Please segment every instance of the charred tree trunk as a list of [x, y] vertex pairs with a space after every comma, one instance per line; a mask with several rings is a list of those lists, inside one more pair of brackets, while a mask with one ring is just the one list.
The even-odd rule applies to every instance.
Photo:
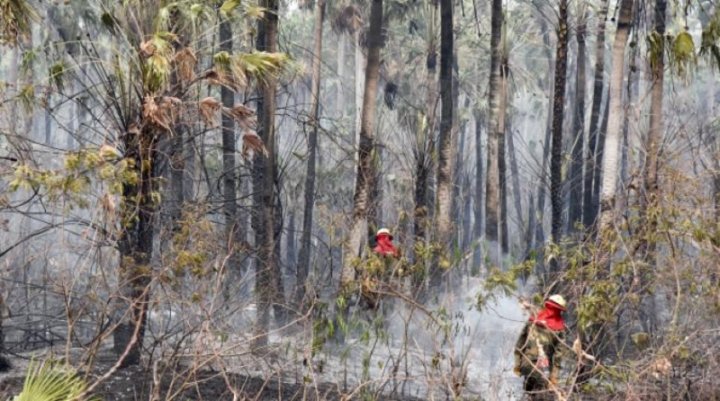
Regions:
[[[506, 146], [506, 132], [508, 88], [508, 55], [503, 53], [500, 71], [500, 102], [498, 118], [498, 154], [498, 168], [500, 179], [500, 249], [504, 255], [509, 252], [509, 235], [507, 205], [507, 169]], [[501, 261], [500, 256], [497, 261]]]
[[[547, 190], [549, 189], [548, 176], [548, 165], [550, 161], [551, 144], [552, 136], [552, 125], [553, 103], [550, 99], [547, 105], [547, 116], [545, 130], [545, 136], [543, 142], [543, 151], [540, 176], [538, 178], [538, 188], [535, 231], [534, 233], [536, 246], [540, 248], [544, 247], [545, 241], [544, 221]], [[551, 50], [551, 43], [549, 31], [544, 20], [540, 19], [540, 23], [543, 29], [543, 43], [546, 50], [545, 54], [547, 58], [549, 72], [554, 71], [554, 67], [553, 56]], [[552, 74], [548, 74], [547, 85], [547, 91], [554, 87], [554, 80]], [[540, 270], [544, 269], [542, 256], [538, 261], [540, 265]]]
[[315, 198], [316, 158], [318, 139], [320, 95], [322, 40], [325, 0], [316, 0], [315, 9], [315, 17], [314, 46], [312, 68], [311, 109], [311, 122], [310, 133], [308, 137], [308, 158], [305, 182], [303, 223], [297, 272], [296, 304], [300, 305], [305, 295], [305, 287], [310, 265], [310, 255], [313, 214]]
[[605, 31], [608, 8], [607, 0], [601, 0], [600, 10], [597, 20], [598, 20], [595, 49], [595, 66], [592, 105], [588, 138], [588, 151], [586, 157], [583, 184], [583, 225], [588, 228], [594, 224], [596, 219], [599, 205], [595, 200], [595, 190], [596, 186], [594, 182], [596, 175], [596, 170], [600, 169], [597, 149], [599, 140], [598, 140], [600, 112], [603, 98], [605, 58]]
[[[554, 83], [551, 158], [551, 207], [552, 211], [551, 228], [552, 242], [559, 244], [562, 236], [563, 206], [563, 179], [562, 175], [563, 147], [563, 131], [565, 96], [567, 73], [568, 21], [567, 12], [567, 0], [560, 0], [558, 18], [556, 57]], [[550, 268], [551, 275], [557, 274], [559, 267], [557, 259], [553, 258]]]
[[[437, 43], [433, 30], [427, 43], [425, 87], [425, 121], [417, 133], [417, 141], [415, 155], [414, 232], [415, 242], [424, 244], [428, 240], [427, 236], [429, 209], [429, 195], [430, 175], [433, 169], [432, 155], [434, 146], [435, 126], [435, 112], [437, 101], [437, 83], [436, 79], [437, 69]], [[429, 27], [436, 21], [432, 20], [437, 13], [438, 2], [434, 2], [433, 7], [432, 17], [428, 23]], [[416, 278], [415, 287], [422, 286], [422, 274], [418, 274]], [[414, 262], [418, 262], [417, 257]]]
[[607, 126], [602, 162], [602, 169], [601, 210], [599, 231], [601, 236], [610, 229], [614, 219], [614, 208], [616, 193], [616, 186], [618, 167], [618, 159], [620, 132], [623, 113], [623, 87], [622, 83], [624, 76], [625, 52], [629, 32], [632, 22], [633, 0], [622, 0], [620, 7], [617, 30], [615, 36], [612, 53], [613, 58], [610, 85]]
[[373, 159], [375, 150], [374, 137], [374, 131], [377, 89], [378, 84], [380, 60], [380, 50], [383, 44], [382, 32], [383, 10], [383, 0], [373, 0], [371, 8], [370, 25], [368, 36], [368, 51], [366, 71], [365, 87], [362, 108], [362, 115], [359, 133], [359, 142], [357, 159], [358, 163], [351, 228], [341, 274], [341, 286], [345, 286], [354, 279], [354, 272], [353, 261], [357, 258], [362, 256], [367, 237], [368, 227], [368, 209], [372, 203], [371, 194], [376, 173], [376, 167]]
[[582, 222], [583, 174], [584, 127], [585, 115], [586, 80], [586, 44], [585, 40], [586, 32], [586, 21], [587, 17], [584, 12], [578, 19], [578, 23], [576, 29], [577, 51], [576, 89], [575, 87], [576, 98], [573, 116], [573, 134], [574, 138], [572, 147], [569, 183], [570, 190], [568, 217], [568, 232], [574, 232], [578, 224]]
[[[442, 107], [441, 112], [440, 130], [438, 142], [437, 190], [436, 195], [436, 241], [446, 247], [442, 252], [448, 252], [449, 245], [448, 241], [452, 236], [452, 227], [451, 223], [452, 205], [453, 165], [456, 151], [453, 147], [453, 72], [454, 35], [453, 30], [453, 7], [452, 0], [440, 0], [441, 31], [440, 62], [440, 94]], [[431, 274], [431, 287], [436, 288], [440, 281], [441, 269], [441, 263], [433, 263]], [[440, 258], [449, 258], [447, 253]]]
[[515, 211], [517, 218], [517, 226], [521, 232], [524, 225], [522, 209], [520, 182], [520, 175], [516, 150], [514, 144], [514, 132], [510, 123], [508, 121], [507, 140], [507, 149], [509, 154], [508, 157], [510, 164], [513, 192], [513, 202]]
[[113, 333], [114, 349], [117, 354], [124, 358], [122, 362], [123, 367], [139, 364], [147, 317], [148, 302], [150, 297], [151, 267], [150, 263], [153, 246], [154, 219], [156, 206], [152, 195], [155, 189], [156, 138], [152, 128], [146, 126], [142, 128], [132, 127], [122, 137], [126, 157], [134, 161], [138, 180], [133, 183], [126, 182], [123, 186], [121, 210], [121, 220], [123, 228], [118, 241], [119, 259], [119, 308], [117, 312], [120, 316], [116, 329]]
[[[642, 240], [641, 249], [646, 262], [652, 267], [655, 257], [654, 252], [655, 244], [650, 238], [656, 233], [657, 221], [652, 217], [655, 213], [655, 209], [659, 206], [658, 163], [659, 146], [662, 140], [663, 132], [663, 103], [664, 81], [664, 51], [650, 53], [650, 64], [652, 75], [652, 83], [650, 113], [649, 131], [646, 139], [645, 150], [646, 157], [643, 170], [644, 192], [641, 198], [641, 214], [643, 229], [646, 234]], [[665, 49], [665, 17], [667, 5], [667, 0], [655, 0], [655, 26], [652, 35], [658, 42], [658, 47]]]
[[503, 9], [502, 0], [493, 0], [491, 15], [491, 52], [490, 77], [488, 90], [489, 94], [489, 125], [487, 145], [487, 166], [485, 216], [486, 221], [485, 226], [486, 239], [495, 250], [490, 252], [492, 264], [498, 264], [500, 256], [496, 246], [499, 240], [500, 196], [500, 173], [499, 169], [500, 157], [499, 141], [503, 134], [500, 119], [501, 108], [500, 104], [501, 80], [500, 75], [501, 53], [500, 41], [502, 33], [503, 17]]
[[[235, 155], [236, 151], [235, 130], [235, 125], [231, 116], [226, 113], [222, 113], [221, 128], [222, 132], [223, 178], [223, 212], [225, 220], [225, 249], [229, 256], [227, 268], [229, 272], [238, 272], [240, 268], [236, 245], [238, 234], [236, 175], [235, 170], [236, 166]], [[232, 52], [232, 35], [231, 22], [227, 19], [223, 19], [219, 28], [220, 49], [229, 53]], [[231, 108], [234, 104], [234, 92], [225, 86], [221, 86], [221, 100], [223, 107]]]
[[6, 356], [5, 337], [3, 326], [3, 315], [6, 308], [4, 298], [0, 294], [0, 372], [5, 372], [11, 369], [12, 365], [9, 360]]
[[483, 198], [484, 193], [483, 178], [482, 141], [482, 128], [485, 123], [482, 113], [476, 105], [473, 112], [475, 123], [475, 160], [476, 164], [475, 179], [475, 193], [473, 201], [474, 227], [473, 226], [475, 241], [474, 239], [473, 262], [473, 266], [480, 266], [482, 259], [482, 251], [479, 240], [483, 235], [483, 213], [484, 209]]
[[[267, 155], [257, 154], [254, 161], [253, 187], [254, 201], [253, 227], [255, 232], [256, 252], [256, 272], [257, 320], [255, 330], [255, 346], [260, 347], [267, 345], [270, 322], [270, 310], [273, 305], [276, 320], [284, 320], [283, 292], [277, 287], [281, 273], [275, 250], [275, 208], [277, 204], [275, 189], [276, 165], [275, 126], [276, 78], [268, 77], [261, 87], [258, 103], [258, 133], [267, 148]], [[261, 51], [277, 52], [278, 0], [263, 0], [262, 5], [269, 10], [258, 24], [257, 49]]]

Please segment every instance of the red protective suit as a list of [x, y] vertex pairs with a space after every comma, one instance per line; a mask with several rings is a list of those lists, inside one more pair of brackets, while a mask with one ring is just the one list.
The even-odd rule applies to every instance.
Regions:
[[529, 321], [535, 324], [546, 328], [552, 331], [563, 331], [565, 328], [565, 323], [561, 313], [564, 311], [564, 308], [552, 301], [545, 301], [544, 308], [535, 316], [531, 316]]
[[377, 254], [383, 256], [388, 256], [398, 258], [400, 257], [400, 253], [398, 249], [393, 245], [392, 240], [392, 236], [386, 233], [382, 233], [376, 236], [376, 241], [377, 243], [373, 250]]

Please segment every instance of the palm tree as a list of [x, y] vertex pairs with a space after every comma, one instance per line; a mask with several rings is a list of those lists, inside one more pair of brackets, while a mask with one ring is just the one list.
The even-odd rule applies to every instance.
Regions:
[[[267, 152], [255, 158], [253, 176], [254, 207], [253, 224], [257, 251], [256, 258], [256, 277], [255, 290], [257, 298], [257, 320], [255, 330], [256, 338], [255, 345], [261, 347], [267, 344], [270, 319], [270, 307], [273, 306], [276, 320], [280, 321], [284, 320], [285, 311], [278, 254], [276, 252], [275, 223], [277, 203], [275, 190], [276, 170], [276, 145], [275, 128], [276, 80], [273, 76], [262, 82], [258, 104], [258, 134], [265, 144]], [[257, 50], [273, 53], [277, 51], [278, 19], [278, 0], [263, 0], [262, 6], [266, 11], [263, 19], [258, 21]]]
[[308, 160], [305, 180], [304, 197], [305, 204], [304, 208], [302, 232], [297, 270], [297, 279], [296, 302], [300, 305], [305, 293], [305, 282], [309, 271], [312, 222], [315, 197], [316, 157], [318, 137], [320, 94], [320, 81], [322, 54], [322, 40], [325, 0], [316, 0], [315, 11], [314, 48], [312, 59], [311, 118], [311, 129], [308, 139]]
[[632, 23], [633, 0], [621, 0], [618, 22], [612, 52], [613, 61], [612, 65], [609, 98], [609, 108], [605, 141], [602, 163], [602, 181], [600, 205], [601, 205], [600, 230], [601, 235], [609, 230], [614, 218], [614, 208], [618, 167], [618, 157], [620, 138], [620, 133], [623, 113], [622, 100], [625, 57], [625, 51], [630, 28]]
[[[453, 127], [453, 55], [454, 51], [453, 40], [453, 7], [452, 0], [440, 0], [441, 32], [440, 83], [440, 93], [442, 104], [442, 112], [438, 145], [437, 187], [436, 204], [436, 238], [438, 242], [448, 245], [447, 241], [451, 236], [452, 228], [451, 224], [452, 202], [453, 166], [456, 150], [452, 145]], [[435, 262], [431, 276], [431, 284], [439, 284], [440, 266]]]
[[374, 128], [380, 61], [380, 49], [383, 44], [382, 34], [383, 8], [383, 0], [373, 0], [371, 5], [370, 24], [368, 35], [368, 42], [367, 63], [365, 77], [365, 83], [357, 158], [357, 177], [355, 187], [352, 218], [341, 275], [341, 287], [349, 284], [354, 278], [354, 270], [353, 263], [357, 258], [362, 256], [368, 229], [368, 210], [372, 203], [371, 193], [374, 187], [373, 182], [376, 176]]
[[562, 142], [565, 98], [565, 94], [567, 75], [567, 59], [568, 33], [567, 0], [560, 0], [559, 5], [557, 36], [553, 104], [551, 163], [551, 206], [552, 210], [551, 229], [552, 241], [557, 244], [561, 241], [562, 229], [563, 198], [562, 189], [563, 185], [562, 172], [563, 146]]

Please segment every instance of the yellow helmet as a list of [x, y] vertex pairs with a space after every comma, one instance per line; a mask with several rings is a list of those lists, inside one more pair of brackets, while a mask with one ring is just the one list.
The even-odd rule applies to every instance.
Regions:
[[556, 304], [564, 309], [567, 307], [567, 303], [563, 296], [559, 294], [552, 294], [548, 299], [548, 301], [550, 301]]

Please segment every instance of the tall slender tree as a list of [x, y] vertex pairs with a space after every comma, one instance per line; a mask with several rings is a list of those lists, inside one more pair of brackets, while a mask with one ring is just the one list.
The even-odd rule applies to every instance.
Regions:
[[500, 220], [499, 228], [500, 232], [500, 250], [506, 255], [509, 251], [509, 235], [507, 205], [508, 194], [507, 193], [507, 167], [506, 146], [508, 101], [509, 75], [509, 50], [507, 44], [506, 24], [502, 28], [501, 49], [502, 47], [500, 70], [500, 84], [498, 118], [498, 168], [500, 188], [499, 198]]
[[641, 245], [641, 249], [647, 262], [652, 265], [654, 260], [655, 246], [651, 238], [654, 234], [657, 222], [653, 217], [654, 211], [658, 206], [658, 161], [659, 147], [663, 134], [663, 107], [664, 75], [665, 63], [664, 59], [667, 0], [656, 0], [654, 12], [654, 30], [651, 35], [652, 39], [652, 47], [649, 53], [652, 78], [649, 131], [646, 138], [645, 151], [646, 156], [643, 171], [644, 192], [641, 198], [641, 210], [644, 228], [644, 237]]
[[436, 29], [438, 9], [438, 2], [427, 5], [426, 53], [425, 58], [425, 109], [424, 116], [425, 122], [421, 126], [415, 150], [415, 186], [414, 201], [415, 205], [414, 218], [414, 225], [415, 241], [423, 243], [427, 240], [426, 234], [428, 223], [427, 218], [429, 213], [428, 206], [428, 194], [433, 163], [432, 157], [435, 140], [435, 118], [438, 94], [437, 87], [437, 36]]
[[[236, 169], [235, 155], [236, 151], [235, 130], [235, 122], [229, 114], [223, 113], [221, 121], [222, 139], [223, 183], [223, 212], [225, 220], [225, 243], [227, 252], [229, 256], [227, 269], [231, 272], [239, 272], [239, 266], [236, 247], [238, 226], [237, 210]], [[220, 22], [219, 33], [220, 49], [229, 53], [232, 51], [232, 33], [231, 22], [227, 17]], [[221, 89], [221, 100], [223, 107], [232, 107], [234, 103], [234, 92], [224, 85]]]
[[559, 243], [562, 235], [563, 195], [562, 163], [563, 159], [563, 128], [566, 84], [567, 76], [568, 30], [568, 5], [567, 0], [560, 0], [558, 13], [557, 40], [555, 62], [555, 70], [553, 104], [551, 160], [551, 206], [552, 210], [551, 231], [553, 242]]
[[[473, 232], [476, 241], [483, 236], [484, 202], [484, 189], [482, 139], [482, 128], [485, 124], [482, 112], [480, 108], [477, 100], [476, 100], [473, 111], [475, 134], [475, 192], [473, 202], [473, 213], [474, 221]], [[481, 248], [476, 243], [473, 255], [473, 266], [480, 266], [482, 255]]]
[[501, 40], [503, 20], [503, 9], [502, 0], [493, 0], [491, 15], [491, 39], [490, 76], [488, 90], [489, 105], [488, 110], [488, 116], [489, 124], [487, 144], [486, 194], [485, 199], [485, 227], [486, 239], [490, 242], [491, 250], [492, 263], [498, 263], [500, 254], [497, 249], [499, 237], [500, 191], [500, 180], [499, 163], [500, 159], [499, 142], [499, 136], [503, 134], [500, 120], [501, 116], [500, 95], [501, 90], [500, 79], [501, 47]]
[[367, 240], [368, 224], [368, 209], [372, 203], [371, 194], [376, 173], [376, 165], [374, 161], [375, 147], [374, 129], [380, 61], [380, 50], [383, 45], [382, 29], [383, 15], [383, 0], [373, 0], [371, 5], [370, 24], [368, 35], [368, 45], [362, 113], [357, 160], [357, 176], [354, 195], [352, 219], [341, 275], [341, 285], [344, 286], [354, 279], [354, 271], [353, 262], [356, 258], [361, 257]]
[[[280, 268], [275, 250], [275, 210], [277, 206], [275, 190], [276, 163], [275, 114], [276, 97], [276, 77], [268, 77], [261, 84], [258, 106], [258, 134], [265, 144], [267, 151], [266, 155], [257, 155], [254, 161], [253, 183], [254, 203], [253, 227], [255, 232], [256, 254], [256, 279], [255, 290], [257, 298], [256, 346], [267, 345], [270, 320], [270, 310], [272, 305], [277, 319], [282, 320], [284, 313], [283, 294], [278, 287], [280, 280]], [[266, 10], [264, 17], [258, 21], [257, 49], [261, 51], [277, 52], [278, 18], [278, 0], [263, 0], [262, 5]]]
[[578, 16], [578, 21], [576, 27], [577, 55], [575, 97], [573, 116], [573, 138], [569, 179], [569, 192], [568, 231], [573, 232], [578, 223], [582, 223], [583, 179], [583, 169], [584, 133], [586, 85], [586, 35], [587, 13], [583, 7]]
[[625, 57], [625, 52], [630, 29], [632, 22], [633, 0], [621, 0], [616, 32], [612, 52], [613, 57], [610, 84], [609, 100], [608, 123], [602, 162], [602, 174], [600, 228], [600, 234], [604, 233], [611, 227], [614, 217], [614, 210], [617, 176], [619, 164], [619, 151], [620, 135], [623, 112], [622, 100]]
[[[453, 0], [440, 0], [441, 39], [440, 53], [440, 94], [442, 106], [441, 113], [440, 131], [438, 145], [437, 187], [436, 198], [436, 241], [450, 245], [446, 242], [452, 235], [452, 227], [451, 223], [452, 205], [453, 164], [456, 151], [452, 146], [453, 124], [453, 83], [452, 74], [454, 46], [453, 19]], [[441, 271], [438, 264], [434, 262], [431, 276], [433, 284], [438, 284]]]
[[315, 198], [316, 158], [318, 139], [320, 98], [320, 87], [322, 52], [322, 40], [325, 5], [325, 0], [316, 0], [315, 7], [314, 49], [312, 56], [312, 76], [311, 99], [310, 133], [308, 137], [308, 157], [304, 193], [304, 207], [303, 222], [299, 258], [297, 269], [297, 279], [296, 302], [300, 303], [304, 297], [306, 280], [309, 271], [311, 251], [310, 253], [313, 214]]
[[605, 54], [605, 32], [608, 7], [607, 0], [601, 0], [597, 20], [597, 25], [595, 49], [595, 59], [593, 93], [591, 113], [588, 138], [588, 149], [586, 157], [583, 181], [583, 225], [588, 228], [595, 222], [598, 210], [598, 205], [594, 200], [594, 193], [595, 188], [594, 181], [600, 160], [598, 160], [597, 149], [600, 115], [603, 96], [604, 84]]
[[507, 138], [507, 144], [508, 158], [510, 165], [510, 176], [512, 181], [513, 203], [516, 215], [519, 230], [523, 230], [524, 222], [522, 207], [520, 180], [520, 171], [519, 169], [517, 152], [514, 141], [514, 131], [510, 123], [508, 123]]

